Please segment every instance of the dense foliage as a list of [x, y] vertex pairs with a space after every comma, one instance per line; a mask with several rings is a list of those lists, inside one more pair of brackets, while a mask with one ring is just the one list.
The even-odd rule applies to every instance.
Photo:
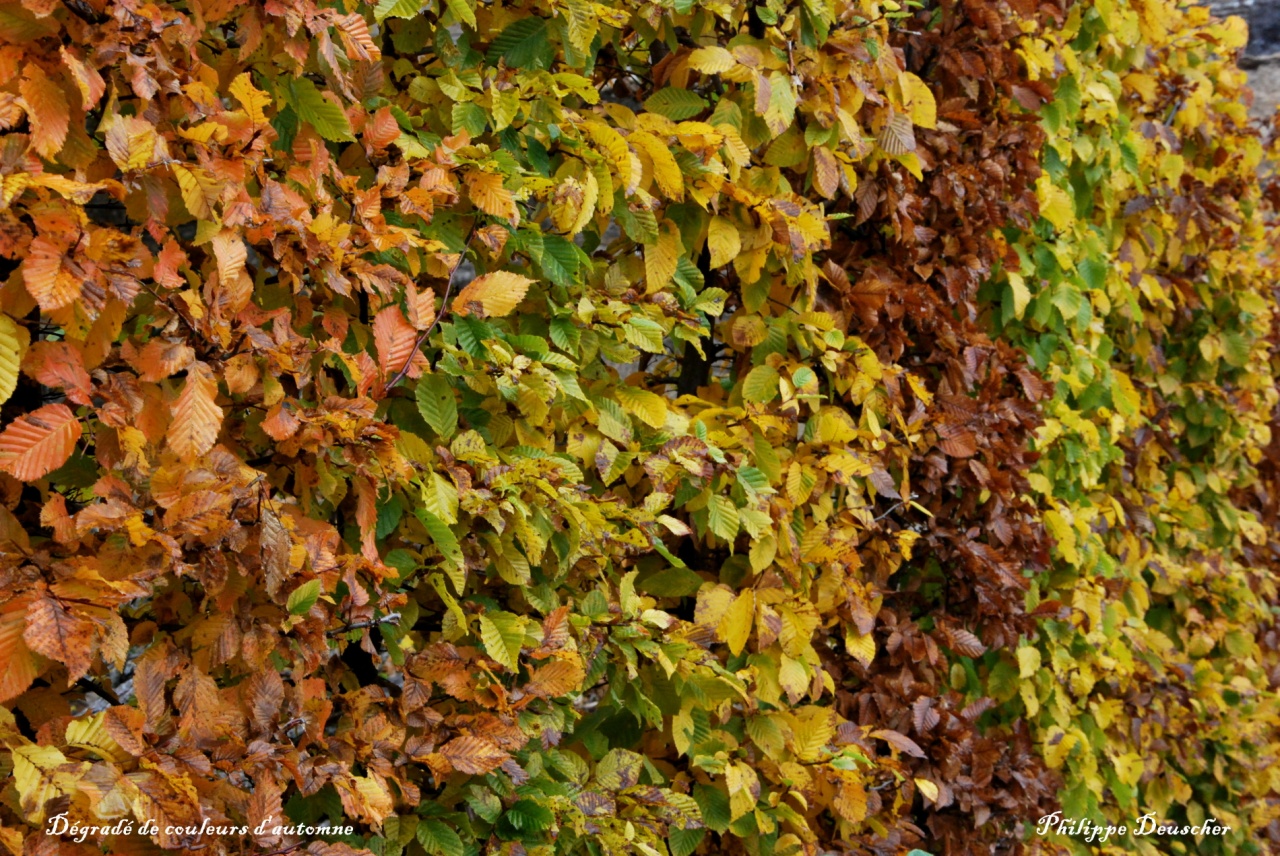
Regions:
[[[1280, 510], [1280, 320], [1274, 312], [1280, 185], [1260, 173], [1278, 148], [1244, 116], [1241, 25], [1168, 0], [732, 0], [292, 2], [25, 0], [0, 4], [0, 774], [0, 845], [15, 856], [98, 853], [529, 854], [851, 854], [1037, 852], [1260, 853], [1280, 844], [1280, 665], [1275, 528]], [[1181, 825], [1216, 818], [1230, 833], [1095, 840], [1033, 832], [1052, 811], [1107, 825], [1150, 812]], [[42, 834], [53, 818], [99, 828], [84, 839]], [[276, 826], [351, 826], [319, 835]]]

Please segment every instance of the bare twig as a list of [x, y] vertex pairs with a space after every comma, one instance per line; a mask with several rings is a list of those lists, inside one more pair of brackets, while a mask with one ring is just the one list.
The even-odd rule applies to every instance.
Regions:
[[342, 635], [352, 630], [357, 630], [369, 628], [383, 624], [399, 624], [401, 617], [400, 613], [394, 612], [380, 618], [350, 623], [344, 623], [342, 627], [327, 632], [328, 637], [334, 637]]
[[873, 518], [872, 522], [877, 522], [887, 517], [904, 505], [904, 501], [898, 501], [882, 514]]
[[407, 360], [394, 377], [386, 384], [383, 394], [390, 392], [406, 376], [415, 357], [426, 342], [429, 336], [442, 319], [448, 308], [448, 303], [455, 275], [465, 257], [476, 230], [473, 224], [466, 241], [457, 261], [450, 270], [440, 310], [428, 328], [419, 335]]

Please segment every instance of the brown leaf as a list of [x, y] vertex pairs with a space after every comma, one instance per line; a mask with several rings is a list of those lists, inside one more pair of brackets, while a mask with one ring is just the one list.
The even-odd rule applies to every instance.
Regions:
[[457, 771], [472, 775], [483, 775], [495, 769], [510, 757], [507, 753], [503, 751], [490, 741], [480, 737], [469, 735], [456, 738], [440, 748], [439, 752]]
[[94, 624], [91, 620], [72, 614], [62, 603], [47, 594], [36, 597], [28, 608], [23, 638], [31, 650], [67, 665], [69, 682], [73, 683], [87, 673], [93, 659]]
[[870, 732], [870, 736], [883, 740], [896, 749], [913, 757], [922, 758], [926, 757], [922, 749], [910, 738], [896, 731], [888, 729], [878, 729]]

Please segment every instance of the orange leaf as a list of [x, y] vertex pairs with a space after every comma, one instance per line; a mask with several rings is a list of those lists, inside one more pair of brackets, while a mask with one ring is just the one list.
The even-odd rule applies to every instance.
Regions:
[[26, 620], [26, 614], [31, 602], [29, 596], [20, 596], [0, 605], [0, 702], [7, 702], [24, 692], [34, 680], [38, 673], [36, 659], [23, 637]]
[[382, 149], [399, 138], [401, 130], [394, 116], [388, 107], [384, 106], [375, 112], [366, 124], [362, 132], [365, 141], [375, 150]]
[[495, 769], [507, 760], [510, 756], [489, 740], [474, 736], [462, 736], [451, 741], [439, 749], [439, 754], [448, 760], [455, 770], [472, 775], [483, 775]]
[[67, 138], [70, 119], [70, 110], [65, 94], [60, 86], [48, 77], [40, 66], [32, 62], [27, 62], [24, 77], [19, 87], [32, 128], [31, 145], [44, 159], [52, 159], [62, 148]]
[[32, 481], [44, 477], [67, 461], [82, 433], [80, 422], [72, 411], [64, 404], [50, 404], [23, 416], [8, 425], [0, 436], [0, 468], [23, 481]]
[[68, 398], [74, 403], [87, 406], [91, 404], [92, 383], [83, 363], [81, 351], [68, 342], [41, 341], [33, 344], [23, 361], [24, 371], [44, 386], [65, 390]]
[[216, 442], [223, 418], [223, 412], [216, 402], [217, 384], [207, 366], [201, 362], [197, 362], [189, 370], [184, 388], [172, 407], [173, 420], [167, 432], [168, 443], [183, 460], [190, 461], [208, 452]]
[[385, 378], [392, 378], [412, 359], [408, 376], [413, 377], [419, 376], [425, 363], [425, 356], [415, 352], [417, 332], [408, 322], [398, 307], [388, 306], [379, 312], [373, 321], [373, 332], [380, 370]]
[[82, 282], [63, 267], [64, 249], [43, 237], [36, 237], [31, 241], [27, 256], [23, 263], [23, 277], [28, 291], [45, 312], [69, 306], [81, 296]]
[[525, 688], [526, 693], [544, 698], [552, 698], [562, 696], [578, 688], [585, 674], [581, 664], [575, 660], [553, 660], [538, 670]]
[[146, 382], [159, 381], [187, 368], [195, 358], [194, 350], [183, 341], [173, 342], [162, 339], [153, 339], [140, 349], [135, 349], [131, 342], [126, 342], [121, 349], [122, 357], [139, 372], [139, 380]]

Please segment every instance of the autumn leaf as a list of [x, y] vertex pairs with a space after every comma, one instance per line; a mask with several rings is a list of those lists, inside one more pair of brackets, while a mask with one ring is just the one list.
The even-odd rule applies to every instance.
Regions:
[[89, 620], [76, 616], [54, 597], [45, 594], [34, 599], [28, 608], [23, 639], [32, 651], [63, 663], [68, 669], [68, 682], [74, 682], [87, 673], [93, 658], [93, 624]]
[[483, 775], [492, 771], [509, 758], [508, 754], [486, 739], [476, 736], [468, 735], [455, 738], [441, 747], [439, 751], [455, 770], [471, 775]]
[[224, 415], [222, 410], [217, 404], [217, 383], [207, 365], [202, 362], [197, 362], [188, 368], [186, 379], [181, 392], [171, 407], [172, 419], [167, 434], [168, 443], [183, 461], [191, 461], [208, 452], [216, 442]]
[[82, 434], [81, 423], [74, 413], [64, 404], [48, 404], [11, 422], [0, 434], [0, 469], [22, 481], [33, 481], [42, 478], [65, 463], [74, 450]]
[[32, 125], [32, 145], [43, 158], [51, 159], [60, 152], [67, 138], [70, 121], [70, 108], [62, 88], [46, 74], [43, 68], [35, 63], [28, 63], [19, 85], [19, 90]]
[[479, 318], [504, 316], [510, 314], [523, 299], [534, 281], [525, 276], [505, 271], [497, 271], [478, 276], [464, 287], [452, 300], [452, 310], [455, 315], [475, 315]]

